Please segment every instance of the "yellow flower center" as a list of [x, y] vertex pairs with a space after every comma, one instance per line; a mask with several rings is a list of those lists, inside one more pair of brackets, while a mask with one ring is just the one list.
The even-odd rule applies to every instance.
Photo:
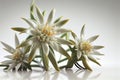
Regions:
[[42, 29], [42, 33], [48, 36], [52, 36], [57, 32], [55, 32], [53, 27], [49, 26], [46, 24]]
[[87, 53], [91, 52], [92, 48], [91, 44], [89, 42], [85, 41], [86, 42], [82, 42], [80, 45], [81, 50], [85, 51]]
[[17, 49], [13, 54], [13, 59], [16, 60], [17, 60], [21, 57], [19, 51]]

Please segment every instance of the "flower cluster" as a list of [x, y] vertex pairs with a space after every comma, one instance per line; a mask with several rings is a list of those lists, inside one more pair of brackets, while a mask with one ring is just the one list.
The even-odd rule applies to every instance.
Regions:
[[[63, 28], [62, 26], [66, 24], [69, 20], [70, 19], [62, 19], [62, 17], [60, 17], [53, 21], [55, 13], [55, 9], [52, 9], [48, 16], [47, 20], [45, 22], [45, 11], [41, 12], [34, 2], [33, 2], [30, 7], [30, 19], [22, 18], [29, 26], [29, 28], [19, 27], [14, 27], [11, 29], [20, 33], [23, 33], [28, 35], [25, 40], [20, 43], [18, 39], [17, 35], [15, 35], [15, 49], [3, 42], [1, 42], [5, 48], [4, 49], [10, 53], [12, 54], [4, 57], [9, 59], [2, 62], [1, 61], [1, 66], [6, 66], [5, 70], [9, 71], [10, 70], [26, 71], [28, 68], [28, 70], [32, 70], [32, 67], [38, 67], [42, 68], [47, 71], [48, 69], [49, 71], [49, 62], [51, 62], [54, 68], [58, 71], [62, 68], [72, 68], [75, 63], [75, 65], [76, 67], [80, 69], [85, 69], [92, 70], [88, 64], [88, 60], [89, 60], [99, 65], [101, 64], [92, 56], [95, 55], [104, 55], [100, 53], [96, 50], [103, 48], [103, 46], [93, 46], [92, 43], [94, 41], [98, 38], [98, 35], [96, 35], [87, 39], [86, 41], [84, 38], [84, 32], [85, 24], [82, 28], [80, 34], [80, 38], [77, 37], [75, 33], [71, 30]], [[64, 58], [57, 61], [55, 52], [57, 52], [64, 56]], [[65, 61], [67, 61], [66, 65], [60, 66], [57, 65], [60, 63]], [[73, 38], [73, 40], [68, 37], [68, 33], [69, 35], [70, 33]], [[82, 61], [83, 65], [84, 66], [82, 66], [77, 62]], [[62, 46], [66, 45], [68, 49], [67, 50]], [[34, 65], [32, 65], [36, 63], [38, 64]]]

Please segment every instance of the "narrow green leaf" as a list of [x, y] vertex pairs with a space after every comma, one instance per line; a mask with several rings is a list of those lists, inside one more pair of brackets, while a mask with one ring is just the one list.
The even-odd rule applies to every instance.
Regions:
[[82, 57], [82, 62], [85, 68], [91, 71], [92, 71], [92, 70], [89, 65], [88, 66], [87, 60], [85, 56]]
[[96, 59], [91, 56], [88, 56], [89, 59], [93, 62], [99, 65], [100, 67], [101, 65]]
[[87, 41], [92, 42], [96, 40], [99, 36], [100, 35], [97, 35], [93, 36], [87, 39]]
[[14, 27], [10, 29], [13, 29], [11, 30], [17, 31], [21, 33], [25, 33], [27, 29], [27, 28], [18, 27]]
[[67, 20], [63, 20], [55, 24], [56, 27], [60, 27], [66, 24], [69, 20], [70, 19], [65, 19]]
[[6, 49], [4, 50], [7, 50], [9, 52], [13, 54], [13, 52], [16, 50], [13, 48], [9, 45], [3, 42], [1, 42]]
[[42, 14], [37, 6], [36, 7], [36, 12], [39, 19], [39, 21], [42, 25], [44, 23], [44, 19]]
[[51, 50], [48, 56], [52, 64], [57, 71], [59, 71], [60, 70], [57, 63], [55, 58], [52, 52]]
[[55, 9], [52, 9], [48, 17], [47, 22], [49, 25], [52, 21], [55, 13]]
[[62, 16], [58, 18], [53, 22], [55, 23], [59, 22], [62, 18]]

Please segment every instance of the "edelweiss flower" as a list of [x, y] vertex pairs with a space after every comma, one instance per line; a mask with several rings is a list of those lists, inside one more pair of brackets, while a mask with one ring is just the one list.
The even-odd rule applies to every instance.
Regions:
[[[10, 60], [6, 60], [2, 62], [1, 61], [2, 65], [6, 65], [8, 67], [4, 69], [7, 70], [12, 70], [10, 69], [15, 70], [21, 70], [19, 71], [24, 70], [26, 71], [28, 69], [32, 70], [31, 69], [31, 68], [29, 64], [28, 63], [27, 58], [28, 60], [28, 55], [27, 54], [30, 49], [30, 46], [29, 45], [25, 47], [20, 49], [20, 48], [13, 49], [15, 48], [13, 48], [7, 44], [3, 42], [1, 42], [4, 46], [5, 48], [4, 49], [10, 53], [12, 54], [10, 55], [4, 56]], [[19, 41], [16, 35], [15, 36], [15, 42], [16, 48], [19, 44]]]
[[94, 62], [99, 65], [100, 65], [95, 58], [94, 59], [92, 55], [104, 55], [100, 53], [96, 50], [103, 48], [103, 46], [93, 45], [92, 46], [92, 42], [96, 40], [98, 37], [98, 35], [96, 35], [85, 40], [84, 35], [84, 31], [85, 25], [84, 25], [81, 30], [80, 35], [80, 39], [78, 39], [76, 35], [73, 33], [72, 34], [75, 39], [76, 43], [75, 45], [77, 49], [77, 56], [78, 60], [82, 60], [83, 64], [85, 67], [86, 68], [90, 70], [92, 70], [89, 66], [87, 62], [89, 60], [93, 61]]
[[[37, 9], [39, 8], [33, 5], [32, 8], [35, 7], [36, 9], [37, 16], [39, 20], [38, 20], [31, 14], [33, 18], [32, 19], [31, 21], [24, 18], [21, 18], [30, 25], [30, 28], [29, 29], [17, 27], [13, 28], [12, 29], [23, 33], [27, 31], [27, 30], [31, 33], [29, 34], [30, 36], [26, 39], [27, 40], [20, 45], [23, 45], [27, 43], [27, 42], [32, 41], [31, 46], [32, 44], [32, 48], [29, 58], [29, 62], [31, 62], [33, 60], [36, 49], [39, 48], [40, 52], [41, 51], [40, 55], [43, 56], [44, 56], [45, 59], [44, 58], [43, 63], [44, 61], [45, 60], [45, 63], [47, 59], [47, 55], [50, 59], [50, 57], [48, 56], [50, 52], [54, 50], [50, 50], [53, 49], [59, 52], [64, 55], [68, 58], [70, 57], [67, 53], [61, 46], [60, 44], [66, 44], [68, 45], [72, 43], [68, 41], [60, 38], [56, 37], [57, 35], [62, 34], [68, 32], [69, 32], [71, 31], [63, 28], [61, 27], [68, 22], [68, 19], [64, 20], [61, 20], [61, 17], [60, 17], [53, 22], [52, 21], [55, 13], [55, 9], [53, 9], [50, 13], [48, 17], [47, 22], [45, 22], [44, 17], [44, 13], [43, 15], [39, 9]], [[46, 62], [44, 65], [47, 65]]]

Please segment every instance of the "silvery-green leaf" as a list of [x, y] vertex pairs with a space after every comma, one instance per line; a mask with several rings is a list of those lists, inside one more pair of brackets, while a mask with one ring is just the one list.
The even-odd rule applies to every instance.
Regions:
[[73, 44], [69, 41], [65, 40], [61, 38], [56, 38], [58, 43], [62, 44], [71, 45]]
[[95, 63], [99, 65], [100, 66], [101, 66], [99, 62], [94, 58], [92, 56], [88, 56], [89, 60], [90, 60]]
[[66, 33], [65, 33], [61, 35], [60, 38], [62, 38], [66, 37]]
[[78, 61], [81, 57], [82, 53], [78, 50], [77, 51], [77, 55]]
[[35, 28], [32, 22], [31, 22], [25, 18], [22, 18], [28, 25], [34, 29], [35, 29]]
[[58, 35], [64, 33], [70, 32], [71, 30], [66, 29], [62, 28], [58, 28], [57, 30], [56, 28], [56, 31]]
[[14, 68], [17, 64], [15, 63], [13, 63], [9, 66], [8, 71], [9, 71]]
[[92, 51], [94, 52], [89, 54], [94, 55], [102, 55], [100, 56], [105, 55], [97, 51]]
[[53, 22], [55, 23], [59, 22], [62, 18], [62, 16], [58, 18]]
[[37, 47], [33, 46], [28, 59], [28, 62], [31, 62], [35, 56], [36, 48]]
[[18, 27], [14, 27], [10, 29], [13, 29], [11, 30], [17, 31], [21, 33], [25, 33], [27, 29], [27, 28]]
[[47, 22], [49, 25], [52, 21], [55, 14], [55, 9], [52, 9], [52, 10], [49, 15], [47, 21]]
[[97, 35], [93, 36], [87, 39], [87, 41], [92, 42], [96, 40], [99, 36], [100, 35]]
[[80, 32], [80, 39], [82, 40], [84, 37], [85, 26], [84, 24]]
[[33, 13], [34, 11], [35, 6], [34, 1], [35, 0], [32, 0], [32, 3], [30, 9], [30, 15], [31, 19], [35, 20]]
[[66, 24], [69, 20], [70, 19], [66, 19], [66, 20], [59, 21], [59, 22], [54, 25], [54, 26], [59, 27], [60, 27]]
[[38, 7], [36, 7], [36, 12], [39, 19], [39, 21], [42, 25], [44, 23], [44, 19], [43, 16]]
[[19, 46], [18, 44], [17, 48], [23, 47], [27, 45], [28, 45], [28, 40], [23, 41]]
[[13, 59], [13, 56], [11, 55], [6, 55], [8, 56], [4, 56], [4, 57], [9, 59]]
[[79, 39], [78, 39], [76, 34], [75, 33], [71, 31], [71, 33], [73, 37], [75, 40], [76, 44], [79, 44]]
[[103, 46], [98, 46], [96, 45], [92, 47], [94, 48], [92, 49], [97, 50], [105, 47]]
[[24, 54], [28, 53], [30, 51], [31, 45], [29, 45], [25, 47], [24, 50]]
[[49, 67], [48, 64], [49, 66], [48, 60], [48, 56], [47, 55], [43, 53], [43, 48], [41, 47], [40, 51], [41, 57], [43, 61], [43, 64], [46, 71], [48, 71]]
[[51, 50], [48, 56], [52, 64], [57, 71], [59, 71], [59, 68], [55, 58]]
[[3, 42], [1, 42], [6, 49], [8, 51], [13, 54], [13, 52], [16, 50], [7, 44]]
[[0, 63], [4, 64], [2, 65], [7, 65], [11, 64], [15, 62], [14, 60], [6, 60]]
[[42, 43], [43, 53], [47, 55], [48, 55], [49, 51], [49, 47], [47, 43]]
[[17, 47], [19, 45], [19, 41], [17, 35], [15, 33], [15, 46]]
[[53, 49], [60, 53], [68, 58], [70, 58], [69, 54], [58, 44], [56, 42], [52, 42], [50, 45]]
[[82, 62], [85, 68], [91, 71], [93, 70], [91, 68], [88, 64], [87, 59], [85, 55], [83, 55], [82, 60]]
[[3, 48], [4, 50], [12, 54], [15, 52], [13, 51], [9, 50], [5, 48]]

